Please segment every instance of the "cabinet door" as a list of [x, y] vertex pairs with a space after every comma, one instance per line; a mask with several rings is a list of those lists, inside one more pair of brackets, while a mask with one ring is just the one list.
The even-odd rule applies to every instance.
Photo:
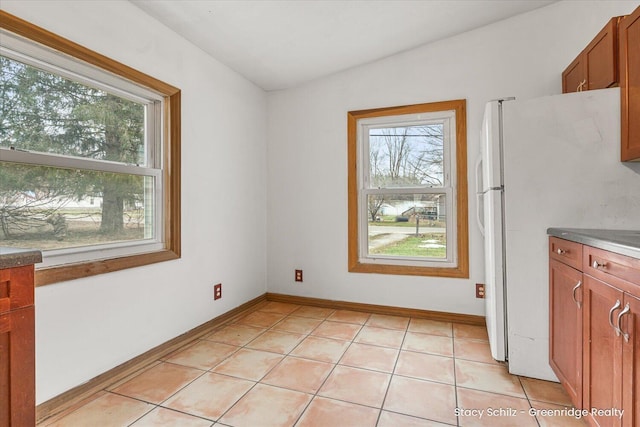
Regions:
[[562, 72], [562, 87], [563, 93], [567, 93], [576, 92], [582, 90], [586, 90], [586, 81], [585, 74], [586, 76], [585, 64], [583, 60], [583, 55], [581, 54]]
[[[605, 283], [585, 274], [583, 278], [585, 286], [584, 290], [583, 361], [583, 408], [621, 408], [622, 399], [622, 340], [616, 334], [614, 328], [610, 325], [610, 321], [615, 321], [623, 306], [623, 292]], [[621, 426], [621, 420], [615, 417], [592, 414], [589, 417], [593, 425], [605, 427], [616, 427]]]
[[621, 119], [622, 128], [621, 133], [622, 144], [621, 149], [621, 161], [640, 160], [640, 122], [638, 118], [640, 114], [640, 6], [633, 13], [622, 20], [619, 27], [620, 51]]
[[23, 427], [35, 425], [35, 395], [34, 306], [0, 314], [0, 426]]
[[640, 297], [632, 296], [626, 293], [625, 298], [625, 309], [627, 304], [629, 305], [629, 312], [621, 317], [621, 330], [628, 335], [629, 339], [624, 341], [623, 348], [623, 406], [624, 410], [623, 419], [623, 425], [626, 427], [635, 427], [640, 425]]
[[591, 90], [607, 88], [614, 86], [618, 83], [618, 22], [621, 18], [617, 17], [610, 20], [606, 25], [591, 42], [583, 52], [584, 58], [586, 62], [586, 74], [587, 86], [585, 89]]
[[552, 259], [549, 267], [550, 277], [550, 312], [550, 364], [570, 397], [575, 407], [582, 408], [582, 273], [564, 264]]

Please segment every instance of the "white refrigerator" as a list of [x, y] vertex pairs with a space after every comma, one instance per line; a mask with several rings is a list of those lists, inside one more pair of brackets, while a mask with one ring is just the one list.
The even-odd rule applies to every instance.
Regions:
[[548, 288], [547, 227], [630, 229], [640, 229], [640, 164], [620, 163], [620, 91], [616, 88], [523, 100], [491, 101], [486, 106], [482, 130], [481, 157], [477, 164], [478, 224], [484, 236], [486, 320], [492, 355], [496, 360], [507, 361], [511, 373], [540, 379], [557, 380], [548, 364]]

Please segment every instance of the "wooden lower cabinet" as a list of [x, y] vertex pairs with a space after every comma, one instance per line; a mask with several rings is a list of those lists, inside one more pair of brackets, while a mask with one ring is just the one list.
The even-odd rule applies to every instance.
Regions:
[[550, 364], [553, 370], [560, 380], [570, 397], [573, 404], [578, 408], [582, 408], [582, 286], [582, 272], [553, 259], [550, 262], [550, 343], [549, 347]]
[[35, 317], [33, 279], [34, 269], [33, 265], [12, 268], [0, 269], [0, 427], [35, 427]]
[[0, 352], [3, 356], [0, 360], [0, 387], [2, 398], [0, 398], [0, 427], [33, 427], [35, 423], [35, 376], [34, 368], [35, 364], [34, 343], [35, 339], [34, 332], [34, 306], [15, 310], [0, 316]]
[[[622, 341], [610, 324], [615, 324], [617, 315], [623, 306], [624, 295], [622, 291], [594, 278], [585, 275], [583, 344], [584, 348], [583, 359], [583, 407], [589, 411], [593, 408], [605, 410], [613, 408], [622, 409]], [[592, 413], [589, 417], [592, 425], [612, 427], [622, 425], [621, 419], [608, 415], [599, 416]]]
[[626, 411], [623, 417], [624, 427], [631, 427], [640, 426], [640, 298], [627, 294], [625, 297], [625, 308], [628, 303], [630, 311], [621, 318], [621, 330], [629, 336], [628, 342], [624, 336], [622, 369], [623, 379], [623, 406]]
[[[589, 413], [585, 418], [591, 426], [606, 427], [640, 427], [640, 259], [613, 253], [551, 236], [549, 245], [550, 327], [550, 365], [571, 397], [573, 405]], [[580, 267], [576, 262], [579, 254], [583, 257]]]

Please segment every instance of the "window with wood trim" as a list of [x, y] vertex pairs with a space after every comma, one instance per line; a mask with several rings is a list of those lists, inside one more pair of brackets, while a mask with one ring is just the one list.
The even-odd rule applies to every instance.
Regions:
[[41, 249], [44, 263], [36, 267], [36, 284], [41, 285], [178, 258], [180, 254], [180, 90], [2, 11], [0, 11], [0, 210], [0, 246]]
[[348, 193], [349, 271], [355, 272], [468, 278], [468, 224], [466, 138], [466, 100], [449, 101], [348, 112]]

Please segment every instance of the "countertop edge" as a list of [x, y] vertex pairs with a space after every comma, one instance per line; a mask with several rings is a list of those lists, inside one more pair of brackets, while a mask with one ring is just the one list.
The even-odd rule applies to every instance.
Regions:
[[6, 269], [30, 265], [42, 262], [42, 255], [41, 251], [37, 250], [9, 248], [5, 247], [0, 247], [0, 269]]
[[614, 235], [626, 232], [625, 230], [602, 230], [596, 229], [592, 230], [586, 229], [558, 228], [553, 227], [546, 230], [548, 235], [582, 244], [604, 250], [638, 259], [640, 259], [640, 237], [637, 245], [631, 245], [617, 241]]

